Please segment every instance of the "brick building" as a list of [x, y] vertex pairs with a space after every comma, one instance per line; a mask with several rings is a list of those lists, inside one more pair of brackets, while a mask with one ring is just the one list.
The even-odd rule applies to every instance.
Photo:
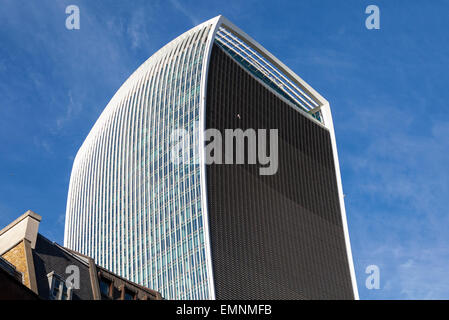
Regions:
[[28, 211], [0, 231], [0, 299], [18, 300], [22, 299], [67, 300], [162, 300], [160, 292], [149, 289], [127, 280], [97, 265], [93, 259], [74, 251], [67, 249], [39, 234], [38, 229], [42, 217], [31, 211]]

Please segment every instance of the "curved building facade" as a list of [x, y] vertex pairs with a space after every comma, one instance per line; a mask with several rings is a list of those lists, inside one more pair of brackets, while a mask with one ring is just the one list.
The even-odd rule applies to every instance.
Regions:
[[[100, 265], [130, 280], [159, 291], [168, 299], [358, 299], [346, 218], [333, 125], [328, 102], [286, 66], [224, 17], [219, 16], [196, 27], [178, 37], [154, 54], [133, 73], [112, 98], [79, 150], [74, 161], [68, 194], [64, 246], [93, 257]], [[274, 175], [260, 176], [255, 165], [208, 164], [205, 144], [206, 128], [225, 132], [225, 129], [274, 128], [279, 129], [279, 171]], [[186, 142], [190, 162], [179, 164], [172, 162], [173, 132], [180, 128], [190, 133]]]

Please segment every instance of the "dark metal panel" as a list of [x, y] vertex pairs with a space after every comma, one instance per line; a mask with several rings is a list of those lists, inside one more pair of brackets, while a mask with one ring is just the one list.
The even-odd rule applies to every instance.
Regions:
[[259, 165], [208, 165], [206, 170], [208, 206], [214, 279], [217, 299], [354, 299], [353, 294], [344, 238], [330, 137], [327, 130], [294, 109], [258, 82], [218, 46], [214, 45], [211, 57], [208, 82], [206, 117], [206, 127], [219, 129], [224, 134], [224, 129], [247, 128], [279, 129], [279, 168], [277, 174], [270, 176], [259, 176]]

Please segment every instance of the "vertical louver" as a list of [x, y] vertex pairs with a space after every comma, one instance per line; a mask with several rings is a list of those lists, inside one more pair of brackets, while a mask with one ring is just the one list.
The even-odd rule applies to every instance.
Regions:
[[[207, 51], [206, 44], [214, 25], [212, 21], [195, 28], [171, 42], [146, 61], [124, 84], [110, 102], [78, 152], [73, 167], [68, 197], [65, 242], [66, 246], [94, 258], [100, 265], [131, 280], [159, 291], [168, 299], [205, 299], [211, 296], [207, 266], [209, 255], [206, 251], [201, 190], [200, 164], [176, 166], [170, 162], [170, 134], [174, 129], [183, 128], [194, 134], [193, 125], [199, 121], [202, 77]], [[195, 158], [199, 158], [198, 144], [192, 143], [190, 154]], [[192, 135], [193, 142], [197, 142], [198, 136]]]

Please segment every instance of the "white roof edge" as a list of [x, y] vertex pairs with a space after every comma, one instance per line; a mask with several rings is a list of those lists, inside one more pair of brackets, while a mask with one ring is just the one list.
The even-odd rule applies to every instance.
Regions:
[[286, 75], [291, 78], [292, 81], [302, 89], [309, 95], [316, 100], [317, 103], [321, 106], [329, 104], [327, 100], [322, 96], [305, 81], [283, 63], [273, 55], [259, 43], [230, 21], [223, 16], [218, 16], [219, 20], [218, 22], [218, 26], [223, 25], [236, 35], [249, 44], [260, 54], [266, 59], [270, 62]]
[[[114, 94], [108, 102], [102, 111], [89, 132], [87, 136], [94, 134], [99, 123], [100, 123], [107, 113], [110, 105], [113, 105], [116, 100], [121, 98], [126, 91], [130, 83], [132, 83], [135, 76], [139, 74], [145, 67], [148, 62], [153, 61], [156, 56], [164, 52], [168, 46], [172, 45], [184, 37], [210, 23], [215, 29], [219, 23], [220, 19], [224, 17], [220, 15], [217, 16], [199, 24], [188, 30], [184, 32], [170, 41], [162, 47], [156, 51], [140, 65], [137, 69], [133, 71]], [[85, 143], [86, 139], [85, 139], [79, 148], [76, 154], [74, 160], [74, 164], [77, 160], [78, 156], [84, 148]]]

